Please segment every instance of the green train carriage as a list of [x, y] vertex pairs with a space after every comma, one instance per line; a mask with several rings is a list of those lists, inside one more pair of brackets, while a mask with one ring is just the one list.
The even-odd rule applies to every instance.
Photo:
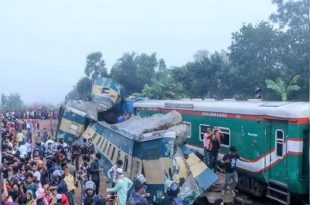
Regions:
[[251, 193], [257, 196], [265, 195], [283, 204], [290, 204], [292, 197], [300, 199], [308, 195], [309, 191], [308, 186], [308, 168], [309, 156], [308, 152], [309, 112], [309, 104], [304, 102], [274, 102], [252, 101], [226, 101], [204, 100], [182, 100], [178, 101], [166, 100], [151, 100], [147, 101], [136, 102], [134, 106], [137, 113], [142, 116], [152, 115], [156, 113], [165, 113], [175, 109], [182, 114], [183, 122], [189, 124], [191, 128], [191, 134], [188, 138], [187, 143], [190, 148], [203, 152], [202, 141], [203, 135], [208, 127], [219, 126], [224, 135], [220, 149], [219, 160], [222, 158], [223, 154], [228, 152], [230, 145], [236, 145], [239, 155], [251, 161], [247, 162], [238, 161], [237, 165], [239, 174], [239, 182], [238, 187]]

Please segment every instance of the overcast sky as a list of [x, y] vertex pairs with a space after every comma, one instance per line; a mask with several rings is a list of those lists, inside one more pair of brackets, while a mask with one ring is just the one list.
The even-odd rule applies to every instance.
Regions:
[[109, 69], [124, 52], [133, 51], [139, 53], [143, 52], [148, 53], [156, 52], [158, 58], [164, 58], [168, 66], [180, 66], [193, 59], [193, 54], [199, 50], [208, 50], [212, 52], [226, 48], [230, 45], [232, 32], [238, 31], [244, 23], [258, 23], [262, 20], [267, 20], [269, 16], [277, 8], [268, 0], [108, 0], [5, 0], [1, 2], [0, 13], [0, 93], [8, 94], [14, 92], [20, 93], [26, 103], [40, 102], [49, 103], [60, 103], [78, 80], [84, 75], [85, 59], [87, 54], [100, 50]]

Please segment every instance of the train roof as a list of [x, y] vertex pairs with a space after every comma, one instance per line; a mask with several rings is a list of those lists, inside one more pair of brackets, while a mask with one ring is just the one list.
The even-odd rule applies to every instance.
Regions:
[[268, 101], [250, 100], [246, 101], [224, 100], [159, 100], [146, 100], [144, 101], [139, 101], [134, 103], [134, 107], [139, 108], [159, 108], [163, 109], [186, 110], [212, 112], [228, 113], [237, 114], [259, 115], [279, 117], [286, 118], [294, 118], [309, 117], [310, 110], [308, 102], [292, 102], [272, 101]]
[[159, 114], [148, 117], [144, 117], [142, 118], [137, 116], [123, 122], [111, 125], [104, 122], [96, 122], [99, 124], [121, 134], [126, 137], [136, 141], [147, 141], [165, 137], [175, 137], [176, 130], [169, 130], [169, 128], [177, 127], [176, 125], [182, 121], [182, 117], [177, 111], [172, 111], [166, 114]]
[[98, 121], [98, 116], [97, 118], [98, 112], [102, 110], [102, 107], [95, 103], [90, 101], [79, 101], [71, 100], [73, 101], [69, 101], [66, 105], [66, 109], [78, 114], [79, 115], [89, 118], [95, 121]]

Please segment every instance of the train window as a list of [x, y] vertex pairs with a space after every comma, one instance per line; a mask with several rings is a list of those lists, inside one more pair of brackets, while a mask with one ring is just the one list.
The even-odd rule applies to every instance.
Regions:
[[103, 152], [105, 152], [107, 148], [108, 141], [107, 139], [104, 147]]
[[[105, 139], [103, 138], [102, 137], [102, 141], [101, 144], [97, 147], [101, 148], [103, 146]], [[98, 142], [98, 144], [99, 144], [99, 143]]]
[[127, 172], [128, 166], [128, 156], [125, 156], [124, 169], [125, 172]]
[[223, 135], [222, 134], [221, 142], [221, 146], [228, 147], [230, 146], [230, 130], [229, 128], [219, 127], [220, 128]]
[[138, 175], [140, 170], [140, 164], [138, 160], [136, 163], [136, 175]]
[[283, 130], [278, 129], [275, 131], [276, 145], [276, 149], [277, 157], [283, 157], [283, 150], [284, 138], [284, 134]]
[[74, 123], [71, 123], [70, 128], [69, 126], [69, 131], [70, 133], [77, 134], [79, 127], [79, 125]]
[[203, 141], [204, 135], [207, 131], [208, 128], [210, 128], [210, 125], [202, 124], [200, 124], [199, 127], [199, 138], [202, 142]]
[[117, 158], [116, 162], [117, 161], [120, 159], [121, 153], [122, 152], [118, 151]]
[[97, 137], [97, 133], [94, 133], [92, 137], [92, 139], [94, 143], [95, 144], [96, 144], [98, 140]]
[[102, 139], [103, 138], [100, 138], [93, 144], [97, 144], [98, 148], [100, 143]]
[[172, 172], [171, 168], [169, 168], [169, 176], [170, 178], [168, 179], [172, 180], [173, 179]]
[[187, 138], [191, 138], [191, 123], [186, 121], [185, 121], [181, 123], [188, 125], [187, 134]]
[[110, 88], [106, 87], [103, 87], [102, 90], [102, 94], [109, 94]]
[[113, 159], [115, 151], [115, 147], [114, 146], [112, 152], [111, 157], [111, 161], [113, 161]]
[[111, 147], [111, 145], [110, 143], [107, 151], [107, 155], [109, 155]]

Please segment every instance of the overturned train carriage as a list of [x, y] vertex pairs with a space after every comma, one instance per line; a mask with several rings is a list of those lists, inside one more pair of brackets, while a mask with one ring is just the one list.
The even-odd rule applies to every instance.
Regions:
[[59, 138], [63, 138], [66, 143], [71, 144], [83, 134], [89, 124], [92, 122], [98, 121], [97, 113], [103, 109], [96, 104], [92, 102], [76, 101], [70, 101], [64, 106], [60, 108], [61, 112], [60, 118], [58, 123], [57, 136]]
[[191, 204], [193, 200], [214, 183], [218, 178], [197, 156], [187, 149], [182, 146], [184, 140], [179, 139], [186, 137], [184, 131], [184, 126], [178, 124], [181, 120], [180, 114], [176, 112], [172, 112], [165, 115], [158, 115], [147, 118], [133, 118], [125, 122], [114, 125], [110, 125], [103, 122], [96, 122], [88, 126], [82, 137], [92, 138], [98, 150], [102, 155], [102, 162], [105, 172], [120, 159], [124, 162], [123, 169], [132, 180], [136, 175], [141, 173], [145, 175], [147, 182], [148, 190], [151, 194], [153, 201], [158, 203], [163, 199], [166, 189], [166, 184], [170, 181], [175, 181], [179, 183], [182, 181], [183, 185], [180, 190], [180, 196], [185, 204]]
[[94, 81], [92, 87], [91, 93], [92, 101], [81, 101], [71, 100], [61, 107], [59, 113], [60, 113], [59, 118], [57, 133], [57, 137], [62, 137], [70, 145], [74, 140], [79, 138], [83, 134], [87, 127], [91, 122], [104, 121], [112, 124], [117, 122], [117, 117], [121, 115], [126, 111], [129, 112], [125, 108], [127, 107], [128, 101], [124, 100], [125, 91], [122, 85], [115, 81], [110, 78], [97, 77]]

